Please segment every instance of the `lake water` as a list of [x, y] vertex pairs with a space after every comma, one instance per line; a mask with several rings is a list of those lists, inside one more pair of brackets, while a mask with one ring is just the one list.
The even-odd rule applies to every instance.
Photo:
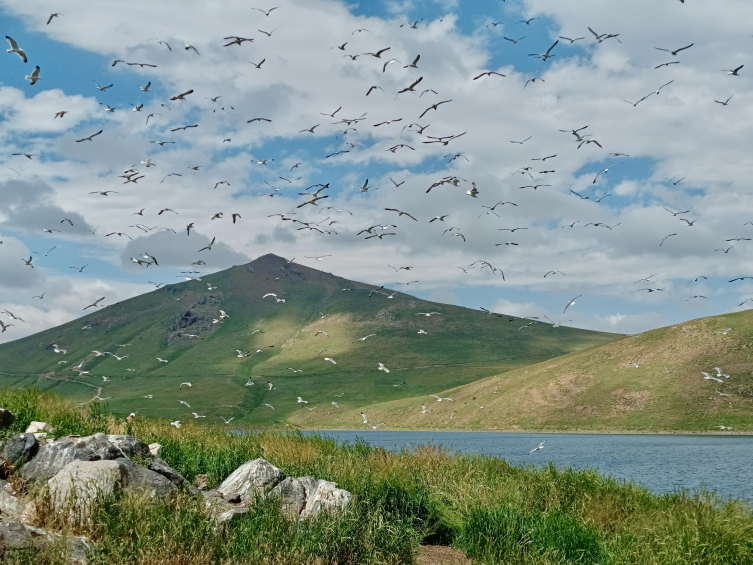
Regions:
[[[577, 469], [595, 469], [602, 473], [641, 484], [656, 492], [670, 492], [677, 489], [696, 490], [703, 487], [722, 496], [753, 501], [753, 437], [748, 436], [548, 434], [522, 433], [359, 431], [320, 431], [320, 435], [350, 442], [360, 438], [375, 446], [380, 446], [390, 450], [411, 449], [419, 445], [432, 444], [453, 452], [482, 454], [500, 457], [515, 465], [544, 465], [551, 461], [558, 467], [571, 467]], [[542, 441], [546, 441], [542, 450], [528, 453]]]

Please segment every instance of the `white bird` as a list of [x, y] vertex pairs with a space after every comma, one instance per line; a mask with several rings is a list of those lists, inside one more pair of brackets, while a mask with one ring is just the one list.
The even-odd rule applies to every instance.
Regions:
[[53, 343], [51, 346], [56, 354], [59, 353], [63, 353], [61, 354], [65, 355], [67, 354], [67, 350], [63, 349], [60, 349], [58, 345]]
[[426, 330], [420, 329], [417, 333], [419, 334], [428, 335], [428, 332], [424, 331]]
[[25, 79], [30, 81], [30, 85], [34, 85], [38, 80], [41, 80], [41, 77], [39, 77], [40, 70], [40, 66], [36, 66], [34, 70], [32, 71], [31, 75], [27, 75], [26, 74]]
[[378, 369], [379, 370], [389, 374], [390, 372], [389, 368], [388, 370], [380, 361]]
[[289, 367], [287, 368], [295, 373], [300, 372], [302, 372], [302, 370], [295, 369], [291, 367]]
[[720, 383], [724, 382], [722, 380], [716, 377], [714, 377], [707, 373], [703, 372], [700, 373], [703, 375], [704, 375], [704, 379], [707, 380], [713, 380], [718, 382]]
[[231, 421], [235, 419], [235, 417], [231, 417], [230, 419], [226, 420], [225, 421], [224, 417], [221, 417], [221, 418], [227, 426]]
[[158, 362], [168, 363], [168, 360], [165, 360], [161, 358], [157, 357], [156, 360], [160, 361]]
[[145, 86], [141, 86], [139, 85], [140, 90], [144, 92], [149, 92], [149, 89], [151, 85], [151, 82], [148, 82]]
[[143, 398], [149, 399], [153, 399], [153, 395], [151, 394], [149, 395], [144, 395]]
[[582, 296], [583, 295], [579, 295], [577, 296], [568, 302], [564, 310], [563, 309], [563, 314], [565, 313], [568, 308], [574, 304], [575, 304], [576, 300]]
[[188, 408], [192, 408], [191, 407], [186, 401], [180, 400], [179, 399], [179, 403], [184, 405], [188, 407]]
[[174, 421], [169, 423], [171, 424], [170, 425], [177, 427], [175, 428], [180, 428], [181, 426], [181, 425], [180, 421]]
[[[6, 35], [6, 38], [10, 45], [11, 49], [6, 50], [9, 53], [14, 53], [18, 54], [21, 59], [26, 63], [27, 61], [27, 57], [24, 51], [18, 45], [15, 40], [10, 37]], [[37, 69], [38, 71], [38, 66]]]
[[239, 358], [243, 358], [249, 356], [249, 353], [247, 352], [245, 353], [240, 350], [234, 350], [236, 351], [238, 355], [236, 356]]
[[337, 402], [333, 401], [330, 403], [335, 406], [337, 408], [339, 408], [339, 406]]
[[454, 403], [454, 400], [448, 397], [442, 397], [435, 395], [428, 395], [437, 398], [437, 401], [440, 402], [444, 400], [445, 401], [453, 401]]
[[714, 367], [714, 368], [717, 372], [717, 376], [720, 377], [724, 377], [728, 379], [730, 378], [730, 375], [723, 373], [721, 369], [717, 367]]
[[541, 450], [545, 447], [544, 446], [545, 441], [542, 441], [538, 446], [529, 452], [529, 454], [539, 450]]
[[430, 312], [428, 313], [419, 313], [415, 314], [416, 316], [421, 315], [428, 317], [430, 317], [433, 315], [439, 315], [442, 313], [438, 312]]
[[179, 390], [182, 390], [182, 388], [184, 385], [190, 387], [192, 387], [192, 383], [188, 382], [182, 382], [184, 383], [180, 383]]
[[298, 396], [297, 398], [297, 402], [306, 404], [309, 402], [304, 400], [303, 401], [302, 397]]
[[331, 363], [336, 365], [337, 364], [335, 360], [333, 358], [329, 357], [325, 357], [324, 360], [327, 361], [331, 362]]
[[264, 403], [266, 404], [261, 404], [261, 406], [265, 406], [271, 408], [273, 411], [274, 409], [274, 407], [270, 404]]
[[254, 386], [255, 383], [249, 378], [247, 384], [246, 382], [245, 386]]
[[431, 411], [427, 409], [423, 403], [421, 404], [422, 410], [422, 414], [430, 412]]
[[195, 419], [199, 418], [203, 418], [207, 416], [203, 415], [200, 415], [197, 413], [194, 412], [192, 413]]
[[360, 341], [362, 342], [366, 340], [367, 338], [372, 337], [378, 335], [376, 334], [370, 334], [361, 338], [357, 338], [357, 339], [353, 341]]
[[363, 423], [365, 424], [369, 422], [371, 420], [362, 412], [360, 412], [361, 415], [363, 419]]

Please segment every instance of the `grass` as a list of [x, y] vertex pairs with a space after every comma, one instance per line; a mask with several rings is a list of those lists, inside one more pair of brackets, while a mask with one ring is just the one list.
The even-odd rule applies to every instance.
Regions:
[[[753, 432], [753, 309], [742, 312], [694, 320], [628, 337], [507, 372], [468, 384], [431, 393], [452, 398], [455, 402], [440, 402], [424, 394], [377, 404], [365, 404], [351, 409], [355, 417], [362, 409], [374, 423], [383, 422], [393, 429], [460, 429], [579, 431], [624, 431], [657, 432], [663, 431], [720, 432], [720, 426], [731, 427], [733, 432]], [[334, 410], [292, 415], [290, 422], [309, 427], [338, 427]], [[703, 378], [702, 371], [716, 377], [716, 366], [731, 378], [721, 377], [721, 382]], [[420, 404], [424, 402], [431, 412], [423, 415]]]
[[[517, 332], [520, 323], [460, 307], [429, 302], [398, 292], [392, 300], [379, 293], [369, 297], [372, 286], [347, 280], [267, 255], [247, 265], [236, 267], [193, 281], [176, 284], [106, 307], [67, 324], [0, 346], [0, 386], [39, 386], [83, 402], [91, 399], [100, 387], [112, 411], [185, 420], [195, 411], [215, 419], [235, 417], [237, 424], [276, 428], [295, 414], [309, 414], [296, 400], [299, 395], [322, 410], [332, 408], [333, 394], [344, 394], [339, 405], [352, 413], [343, 423], [330, 418], [338, 426], [360, 423], [357, 406], [430, 394], [615, 339], [616, 335], [569, 328], [536, 327], [535, 331]], [[285, 303], [260, 298], [269, 291], [287, 299]], [[120, 361], [109, 355], [95, 356], [93, 350], [129, 356]], [[83, 362], [90, 375], [80, 375], [71, 369]], [[221, 308], [230, 316], [220, 324], [213, 324]], [[52, 343], [68, 351], [66, 356], [53, 353]], [[180, 382], [191, 381], [195, 387], [178, 391]], [[415, 314], [432, 311], [443, 313], [429, 318]], [[377, 369], [381, 361], [392, 371], [388, 374]], [[239, 359], [235, 350], [253, 353]], [[377, 334], [362, 342], [357, 339], [370, 334]], [[322, 360], [333, 356], [337, 365]], [[260, 405], [267, 403], [275, 407], [274, 411]], [[178, 404], [184, 399], [192, 408]], [[178, 333], [200, 337], [178, 337]], [[256, 385], [245, 386], [250, 378]], [[429, 334], [417, 335], [420, 328]], [[216, 290], [206, 290], [209, 282]]]
[[[90, 557], [95, 564], [169, 565], [267, 563], [355, 564], [414, 563], [420, 543], [452, 545], [484, 564], [647, 564], [740, 565], [753, 564], [753, 514], [749, 505], [703, 493], [655, 494], [641, 487], [589, 471], [513, 466], [495, 457], [450, 455], [431, 445], [395, 453], [361, 443], [343, 444], [322, 437], [278, 432], [231, 434], [216, 426], [187, 424], [177, 430], [161, 419], [138, 418], [129, 425], [120, 418], [94, 410], [75, 409], [69, 401], [42, 390], [1, 390], [0, 405], [20, 414], [9, 434], [20, 430], [33, 418], [59, 424], [67, 432], [90, 433], [95, 430], [136, 435], [147, 443], [158, 442], [163, 446], [163, 458], [191, 481], [199, 474], [209, 474], [210, 487], [218, 485], [238, 464], [262, 456], [291, 476], [310, 475], [335, 482], [355, 495], [347, 513], [297, 523], [286, 520], [274, 500], [259, 501], [250, 512], [223, 528], [215, 529], [204, 517], [200, 503], [185, 493], [168, 505], [143, 505], [143, 501], [121, 493], [98, 501], [91, 526], [63, 525], [68, 534], [84, 534], [97, 543]], [[8, 563], [57, 563], [51, 558], [18, 553]], [[42, 515], [39, 526], [62, 525], [54, 517]]]

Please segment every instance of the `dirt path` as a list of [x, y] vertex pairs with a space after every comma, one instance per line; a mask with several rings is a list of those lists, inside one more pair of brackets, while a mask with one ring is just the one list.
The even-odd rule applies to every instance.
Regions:
[[445, 546], [421, 546], [419, 549], [419, 555], [417, 561], [418, 565], [471, 565], [472, 561], [464, 555], [461, 551]]

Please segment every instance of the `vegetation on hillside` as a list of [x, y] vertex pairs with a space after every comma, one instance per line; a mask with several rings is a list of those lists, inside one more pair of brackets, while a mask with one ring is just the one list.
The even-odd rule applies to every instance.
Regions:
[[[366, 404], [354, 409], [366, 412], [373, 422], [382, 422], [394, 429], [449, 429], [588, 431], [712, 431], [730, 433], [753, 431], [753, 309], [742, 312], [694, 320], [628, 337], [460, 386], [430, 393], [454, 399], [443, 403], [425, 394], [375, 405]], [[289, 421], [311, 427], [340, 427], [332, 415], [316, 411], [312, 414], [298, 414]], [[430, 412], [422, 414], [421, 403], [425, 403]]]
[[[215, 426], [187, 424], [177, 430], [163, 420], [138, 418], [131, 424], [93, 408], [79, 409], [60, 397], [34, 389], [0, 391], [0, 405], [19, 415], [8, 434], [23, 430], [32, 419], [48, 421], [59, 433], [128, 433], [163, 446], [163, 458], [191, 481], [199, 474], [209, 474], [210, 487], [218, 485], [238, 464], [262, 456], [292, 476], [311, 475], [336, 482], [355, 495], [355, 502], [344, 515], [294, 523], [285, 519], [274, 502], [261, 501], [246, 515], [238, 517], [225, 528], [215, 529], [204, 517], [199, 502], [185, 493], [168, 506], [146, 506], [124, 494], [101, 500], [94, 516], [94, 526], [80, 532], [67, 525], [69, 534], [83, 533], [97, 543], [91, 553], [92, 563], [160, 565], [267, 563], [353, 564], [358, 563], [413, 563], [420, 543], [452, 545], [484, 564], [640, 564], [744, 565], [753, 563], [753, 516], [749, 505], [703, 493], [652, 494], [647, 489], [587, 471], [513, 466], [495, 457], [450, 455], [432, 446], [394, 453], [360, 443], [345, 445], [320, 437], [278, 433], [230, 434]], [[14, 554], [9, 562], [14, 564], [59, 563], [56, 555]], [[62, 525], [56, 516], [42, 516], [40, 526]]]
[[[375, 288], [267, 255], [249, 263], [194, 280], [172, 285], [104, 308], [73, 322], [0, 346], [0, 386], [38, 386], [86, 402], [99, 392], [114, 413], [147, 415], [183, 420], [193, 418], [191, 411], [207, 416], [207, 421], [235, 418], [235, 424], [276, 428], [292, 414], [319, 404], [319, 410], [333, 408], [334, 394], [341, 394], [337, 405], [352, 412], [351, 423], [356, 425], [361, 419], [354, 407], [436, 392], [615, 339], [617, 335], [540, 324], [521, 332], [521, 319], [495, 316], [461, 307], [438, 304], [386, 290], [372, 293]], [[417, 314], [434, 311], [442, 313], [428, 317]], [[179, 391], [181, 381], [194, 384]], [[68, 354], [56, 353], [54, 344]], [[378, 370], [382, 362], [390, 372]], [[300, 395], [309, 405], [296, 401]]]

